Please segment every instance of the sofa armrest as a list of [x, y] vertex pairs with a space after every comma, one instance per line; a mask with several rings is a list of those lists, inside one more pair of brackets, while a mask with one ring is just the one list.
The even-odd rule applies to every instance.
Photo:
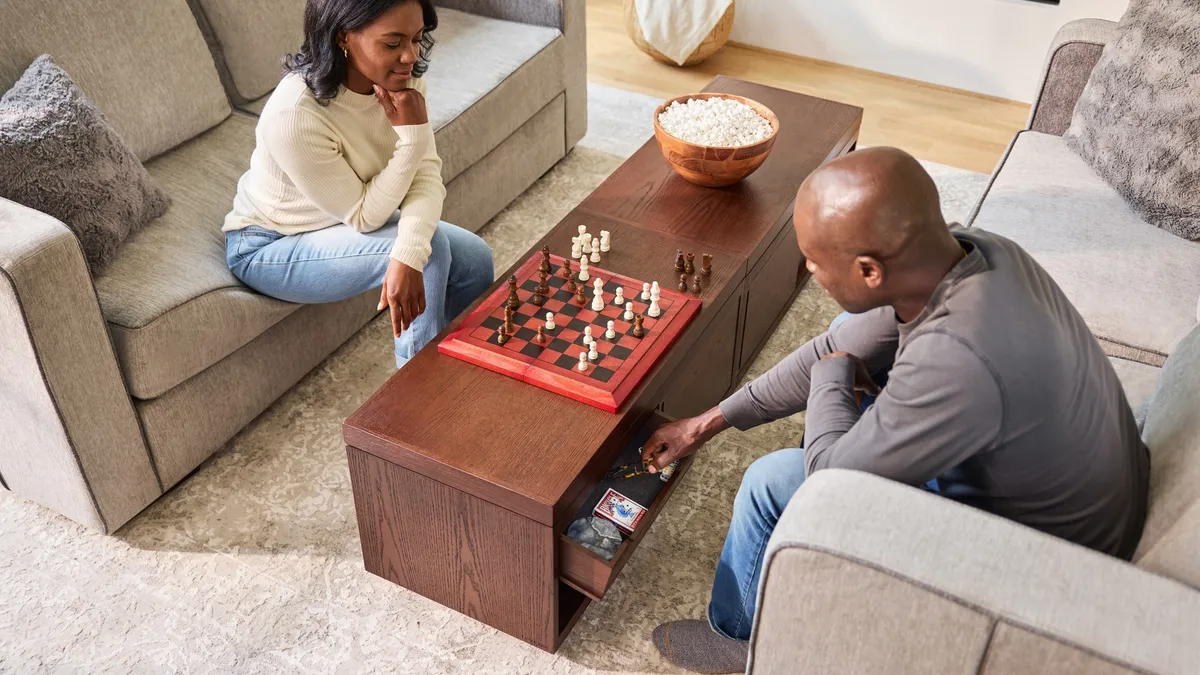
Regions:
[[567, 44], [563, 67], [566, 86], [566, 150], [570, 150], [586, 134], [587, 126], [586, 0], [440, 0], [436, 6], [499, 19], [560, 29]]
[[1079, 672], [1123, 672], [1184, 673], [1200, 662], [1200, 592], [1121, 561], [927, 492], [858, 472], [826, 469], [809, 478], [789, 504], [775, 530], [766, 553], [751, 644], [750, 673], [920, 673]]
[[1058, 31], [1048, 51], [1040, 81], [1027, 125], [1027, 129], [1061, 136], [1069, 127], [1076, 104], [1105, 46], [1115, 38], [1117, 23], [1101, 19], [1080, 19], [1066, 24]]
[[94, 529], [106, 532], [114, 531], [162, 493], [130, 399], [126, 391], [79, 241], [63, 224], [48, 215], [0, 197], [0, 439], [0, 475], [8, 489]]

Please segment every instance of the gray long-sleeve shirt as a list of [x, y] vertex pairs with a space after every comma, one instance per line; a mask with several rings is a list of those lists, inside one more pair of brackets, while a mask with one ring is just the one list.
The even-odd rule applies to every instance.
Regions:
[[[1150, 456], [1137, 431], [1134, 416], [1113, 368], [1081, 317], [1049, 275], [1018, 245], [1000, 236], [974, 229], [954, 232], [967, 254], [944, 278], [921, 314], [908, 324], [899, 323], [890, 306], [855, 315], [802, 347], [720, 404], [724, 417], [742, 431], [807, 409], [805, 440], [807, 473], [827, 468], [857, 469], [916, 486], [953, 470], [973, 490], [963, 501], [1047, 533], [1127, 559], [1135, 551], [1145, 521]], [[888, 382], [873, 406], [861, 414], [853, 389], [855, 368], [849, 359], [819, 359], [840, 350], [862, 358], [873, 374], [891, 367]]]

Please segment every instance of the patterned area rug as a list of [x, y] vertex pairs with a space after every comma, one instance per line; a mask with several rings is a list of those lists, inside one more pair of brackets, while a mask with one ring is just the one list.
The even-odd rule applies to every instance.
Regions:
[[[745, 433], [729, 432], [702, 449], [694, 466], [603, 602], [592, 605], [556, 656], [548, 654], [363, 571], [340, 423], [393, 372], [388, 323], [383, 316], [342, 347], [188, 478], [112, 537], [98, 536], [48, 511], [0, 490], [0, 672], [241, 673], [652, 673], [675, 672], [654, 650], [648, 634], [661, 620], [703, 616], [710, 584], [742, 473], [753, 460], [775, 449], [798, 445], [803, 433], [802, 415]], [[589, 88], [590, 134], [582, 144], [480, 232], [495, 249], [497, 269], [502, 271], [652, 135], [650, 117], [658, 100], [605, 87]], [[802, 293], [750, 371], [755, 376], [826, 327], [839, 308], [813, 283]], [[986, 175], [927, 164], [938, 183], [948, 220], [963, 219], [986, 184]]]

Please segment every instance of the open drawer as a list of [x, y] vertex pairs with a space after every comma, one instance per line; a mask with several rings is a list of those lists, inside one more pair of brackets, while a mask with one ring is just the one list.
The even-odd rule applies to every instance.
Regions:
[[[599, 482], [567, 525], [579, 518], [592, 515], [592, 510], [610, 487], [647, 507], [647, 511], [632, 534], [622, 533], [624, 539], [611, 560], [607, 560], [568, 537], [565, 530], [559, 535], [557, 558], [559, 579], [564, 583], [594, 600], [601, 600], [654, 521], [692, 463], [693, 456], [682, 460], [670, 480], [664, 483], [655, 475], [640, 476], [632, 479], [606, 479]], [[670, 419], [655, 411], [621, 452], [613, 467], [639, 461], [641, 448], [652, 432]]]

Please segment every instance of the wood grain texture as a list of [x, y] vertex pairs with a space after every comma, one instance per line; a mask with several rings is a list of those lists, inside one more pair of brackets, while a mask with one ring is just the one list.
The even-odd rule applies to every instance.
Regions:
[[[772, 110], [752, 99], [728, 94], [706, 93], [695, 93], [669, 99], [658, 106], [653, 117], [655, 139], [663, 156], [674, 171], [689, 182], [704, 187], [727, 187], [749, 176], [765, 162], [775, 142], [779, 128], [779, 120]], [[707, 100], [720, 98], [737, 101], [751, 108], [771, 125], [772, 132], [766, 139], [749, 145], [734, 147], [717, 147], [700, 145], [686, 141], [667, 132], [659, 122], [660, 115], [674, 102], [685, 103], [689, 100]]]
[[801, 281], [806, 279], [805, 260], [798, 247], [791, 220], [780, 233], [771, 251], [751, 273], [747, 283], [746, 301], [747, 307], [739, 369], [749, 365], [801, 288]]
[[864, 108], [865, 112], [861, 136], [862, 144], [897, 146], [923, 159], [978, 172], [991, 173], [1015, 133], [1025, 127], [1030, 105], [827, 62], [772, 51], [731, 42], [703, 63], [686, 69], [661, 63], [640, 51], [631, 41], [626, 31], [622, 0], [587, 0], [588, 81], [665, 99], [702, 89], [715, 75], [726, 75]]
[[680, 375], [668, 384], [661, 396], [664, 412], [672, 417], [681, 418], [695, 416], [710, 409], [724, 398], [736, 382], [734, 375], [737, 369], [736, 357], [740, 333], [739, 325], [744, 299], [739, 296], [731, 298], [715, 317], [709, 329], [709, 335], [704, 344], [689, 354], [679, 368]]
[[363, 452], [348, 447], [348, 457], [365, 567], [372, 573], [546, 650], [554, 650], [559, 633], [556, 617], [557, 583], [554, 573], [554, 535], [549, 528]]

